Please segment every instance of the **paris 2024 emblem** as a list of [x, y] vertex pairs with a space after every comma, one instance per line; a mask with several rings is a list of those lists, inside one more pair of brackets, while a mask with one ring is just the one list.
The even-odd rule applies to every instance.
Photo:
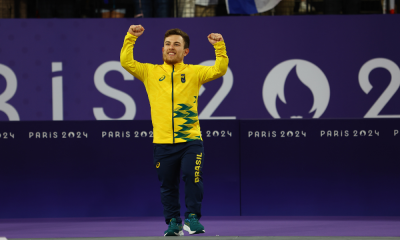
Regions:
[[[264, 82], [262, 93], [264, 103], [268, 111], [273, 118], [280, 118], [276, 105], [277, 95], [281, 101], [286, 104], [284, 88], [287, 77], [290, 71], [295, 67], [297, 76], [302, 83], [310, 89], [313, 95], [313, 105], [309, 113], [315, 112], [312, 118], [318, 118], [323, 114], [327, 107], [330, 99], [330, 89], [328, 80], [322, 70], [312, 63], [301, 59], [291, 59], [283, 62], [274, 67], [267, 76]], [[301, 118], [301, 116], [294, 116], [291, 118]]]

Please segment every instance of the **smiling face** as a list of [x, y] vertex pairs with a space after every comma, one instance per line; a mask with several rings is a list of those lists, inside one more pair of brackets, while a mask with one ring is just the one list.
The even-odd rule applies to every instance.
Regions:
[[168, 64], [169, 64], [173, 65], [178, 63], [183, 62], [183, 58], [189, 53], [189, 48], [184, 49], [184, 39], [179, 35], [171, 35], [167, 37], [166, 37], [164, 41], [164, 47], [162, 48], [163, 56], [163, 60]]

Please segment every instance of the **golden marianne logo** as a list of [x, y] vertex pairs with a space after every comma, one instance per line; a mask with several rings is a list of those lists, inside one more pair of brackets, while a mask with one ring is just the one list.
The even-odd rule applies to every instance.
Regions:
[[160, 166], [160, 162], [157, 162], [156, 167], [157, 168], [161, 167]]
[[202, 157], [202, 153], [201, 153], [197, 155], [196, 159], [195, 174], [195, 183], [199, 182], [200, 180], [200, 168]]

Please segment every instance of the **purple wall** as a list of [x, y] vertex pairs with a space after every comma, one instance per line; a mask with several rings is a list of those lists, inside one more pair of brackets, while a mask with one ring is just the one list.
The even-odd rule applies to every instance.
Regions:
[[380, 216], [398, 216], [400, 212], [400, 192], [396, 190], [400, 185], [398, 147], [400, 143], [400, 137], [397, 119], [387, 119], [339, 120], [325, 119], [321, 120], [240, 120], [241, 141], [240, 145], [241, 159], [241, 215], [298, 216]]
[[[254, 119], [299, 117], [308, 118], [360, 118], [392, 115], [399, 118], [400, 86], [400, 50], [398, 43], [400, 32], [396, 31], [400, 16], [369, 15], [365, 16], [227, 17], [179, 19], [31, 19], [0, 19], [0, 117], [1, 121], [16, 120], [29, 121], [61, 119], [66, 120], [90, 120], [112, 118], [143, 120], [151, 119], [148, 100], [142, 83], [121, 69], [118, 62], [123, 40], [130, 24], [141, 24], [147, 29], [137, 42], [135, 57], [140, 61], [160, 64], [163, 35], [168, 29], [177, 27], [187, 31], [191, 38], [190, 54], [185, 58], [185, 63], [196, 64], [215, 59], [214, 50], [205, 37], [212, 32], [218, 32], [224, 35], [230, 60], [230, 70], [224, 78], [204, 85], [205, 89], [200, 98], [199, 107], [200, 118], [230, 117], [238, 119], [250, 118]], [[102, 108], [105, 115], [95, 117], [94, 108]], [[111, 94], [112, 87], [119, 91]]]
[[[2, 124], [0, 135], [1, 156], [0, 167], [0, 191], [2, 195], [0, 202], [0, 218], [53, 217], [93, 217], [132, 216], [163, 216], [157, 175], [153, 164], [152, 123], [148, 120], [143, 121], [87, 121], [77, 122], [73, 121], [59, 122], [8, 122]], [[203, 173], [205, 198], [203, 202], [203, 215], [240, 215], [239, 130], [239, 122], [208, 120], [201, 123], [203, 133], [205, 152]], [[184, 189], [181, 183], [181, 195], [182, 215], [185, 211]], [[115, 137], [118, 131], [119, 137]]]
[[[209, 216], [270, 215], [302, 216], [306, 215], [319, 216], [339, 215], [344, 216], [400, 216], [400, 182], [398, 148], [400, 139], [398, 119], [355, 119], [347, 120], [311, 119], [297, 120], [201, 120], [201, 126], [205, 149], [203, 214]], [[151, 122], [147, 120], [133, 121], [93, 121], [5, 122], [1, 124], [0, 139], [1, 153], [0, 170], [0, 218], [67, 217], [95, 217], [162, 216], [162, 206], [160, 200], [159, 185], [152, 160]], [[181, 194], [182, 214], [185, 210], [183, 184], [181, 184]]]
[[[132, 24], [141, 24], [147, 29], [137, 42], [134, 57], [143, 62], [160, 63], [163, 34], [166, 30], [177, 27], [187, 31], [191, 38], [190, 54], [185, 58], [185, 63], [196, 64], [215, 59], [214, 50], [205, 37], [212, 32], [224, 34], [231, 68], [223, 78], [206, 84], [199, 101], [200, 119], [241, 119], [237, 120], [201, 121], [206, 155], [204, 169], [205, 192], [204, 215], [400, 215], [399, 200], [398, 148], [399, 144], [398, 119], [361, 119], [367, 117], [400, 117], [400, 54], [398, 46], [400, 16], [372, 16], [227, 17], [180, 19], [11, 19], [0, 19], [0, 121], [19, 120], [27, 122], [4, 122], [0, 124], [1, 159], [0, 164], [0, 218], [39, 217], [154, 216], [162, 214], [156, 175], [151, 163], [152, 154], [150, 110], [144, 86], [119, 66], [119, 54], [127, 29]], [[298, 131], [307, 131], [306, 138], [268, 138], [267, 131]], [[366, 130], [367, 136], [321, 136], [321, 131], [358, 131]], [[130, 132], [130, 138], [101, 137], [104, 132]], [[270, 120], [290, 117], [303, 118], [326, 118], [319, 120]], [[109, 118], [141, 121], [95, 121]], [[55, 131], [58, 139], [49, 138]], [[368, 137], [370, 129], [375, 136]]]

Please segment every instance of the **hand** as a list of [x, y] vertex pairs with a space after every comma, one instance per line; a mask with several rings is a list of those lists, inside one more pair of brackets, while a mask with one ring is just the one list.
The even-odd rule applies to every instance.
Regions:
[[208, 35], [208, 39], [211, 44], [213, 45], [218, 42], [223, 41], [224, 41], [224, 40], [221, 34], [217, 33], [212, 33]]
[[138, 37], [142, 35], [145, 29], [140, 25], [132, 25], [129, 27], [129, 31], [128, 32], [133, 35]]

